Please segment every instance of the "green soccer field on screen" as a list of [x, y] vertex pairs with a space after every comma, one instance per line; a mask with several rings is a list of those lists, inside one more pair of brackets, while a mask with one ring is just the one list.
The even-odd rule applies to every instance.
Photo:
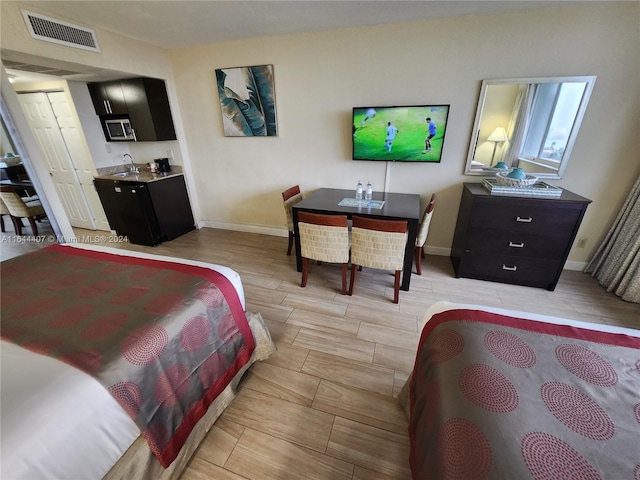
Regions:
[[420, 162], [440, 163], [441, 159], [449, 110], [449, 105], [429, 105], [424, 106], [364, 107], [354, 108], [352, 117], [353, 123], [353, 160]]

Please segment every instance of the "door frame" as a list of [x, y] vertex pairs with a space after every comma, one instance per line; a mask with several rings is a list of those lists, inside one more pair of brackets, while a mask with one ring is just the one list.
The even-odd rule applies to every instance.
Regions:
[[[6, 132], [21, 160], [44, 209], [52, 229], [59, 243], [66, 243], [65, 240], [74, 237], [72, 228], [60, 202], [60, 209], [54, 209], [49, 202], [43, 186], [31, 160], [31, 158], [24, 143], [9, 107], [5, 101], [4, 91], [0, 96], [0, 113]], [[61, 211], [64, 215], [62, 225], [58, 221]], [[52, 181], [51, 187], [55, 193], [55, 188]], [[68, 232], [72, 234], [65, 237], [64, 233]], [[17, 93], [15, 101], [17, 102]], [[18, 108], [21, 108], [18, 103]]]

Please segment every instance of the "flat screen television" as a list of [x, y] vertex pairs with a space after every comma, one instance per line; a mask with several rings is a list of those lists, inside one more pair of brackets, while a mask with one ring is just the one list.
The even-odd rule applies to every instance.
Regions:
[[449, 105], [413, 105], [409, 106], [365, 107], [354, 107], [352, 116], [353, 130], [353, 160], [439, 163], [441, 159], [449, 111]]

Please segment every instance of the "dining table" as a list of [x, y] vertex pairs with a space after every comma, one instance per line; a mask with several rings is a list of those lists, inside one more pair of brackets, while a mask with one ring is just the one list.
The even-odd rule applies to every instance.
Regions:
[[404, 259], [403, 274], [400, 288], [405, 291], [409, 291], [415, 247], [415, 243], [420, 219], [420, 195], [416, 194], [385, 192], [373, 192], [371, 200], [363, 199], [356, 199], [354, 190], [326, 188], [320, 188], [307, 196], [292, 207], [294, 226], [296, 258], [297, 271], [302, 272], [302, 264], [298, 220], [298, 212], [308, 212], [329, 215], [346, 215], [350, 220], [354, 216], [358, 216], [386, 220], [403, 220], [407, 222], [407, 240]]
[[36, 194], [35, 190], [31, 181], [32, 180], [21, 180], [5, 179], [0, 181], [0, 185], [4, 187], [8, 188], [17, 193], [22, 197], [30, 197]]

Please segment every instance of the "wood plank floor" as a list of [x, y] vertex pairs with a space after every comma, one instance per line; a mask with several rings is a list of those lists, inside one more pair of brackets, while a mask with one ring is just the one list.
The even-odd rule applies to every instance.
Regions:
[[589, 275], [565, 270], [555, 291], [455, 278], [448, 257], [427, 256], [423, 263], [423, 276], [413, 275], [409, 292], [401, 291], [399, 305], [392, 304], [393, 276], [389, 273], [365, 269], [359, 274], [353, 297], [340, 295], [340, 270], [339, 266], [311, 264], [307, 288], [299, 288], [301, 275], [295, 270], [295, 256], [286, 256], [286, 238], [211, 229], [201, 229], [154, 248], [120, 243], [109, 246], [205, 261], [230, 267], [240, 273], [245, 289], [248, 310], [261, 313], [279, 350], [270, 358], [251, 367], [241, 384], [238, 396], [214, 426], [182, 475], [181, 480], [220, 479], [289, 479], [348, 480], [409, 479], [407, 421], [396, 398], [411, 369], [418, 340], [418, 329], [427, 307], [440, 300], [479, 304], [560, 316], [592, 322], [640, 328], [640, 305], [628, 303], [607, 292]]

